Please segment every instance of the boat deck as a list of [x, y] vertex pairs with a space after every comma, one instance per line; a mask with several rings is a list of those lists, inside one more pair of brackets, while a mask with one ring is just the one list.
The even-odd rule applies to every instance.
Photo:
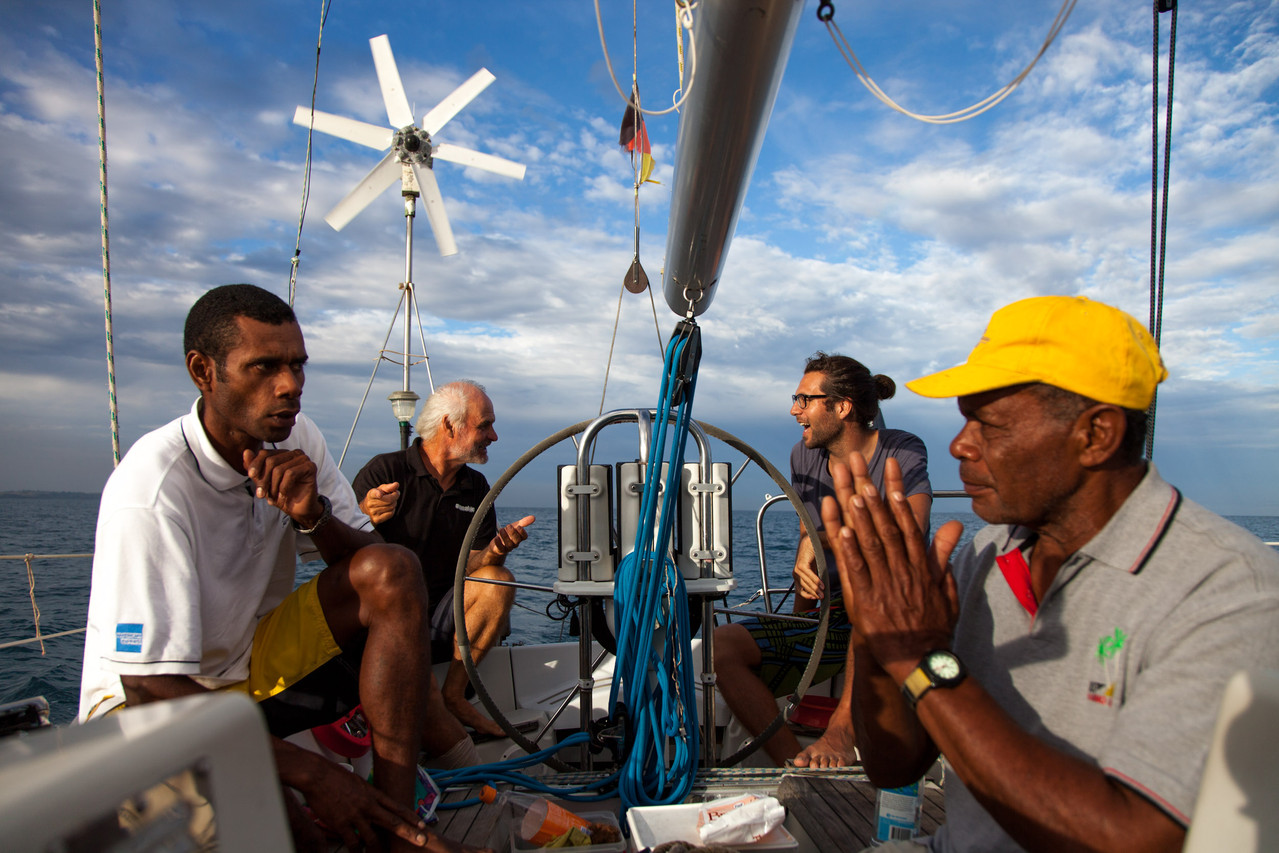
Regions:
[[[749, 768], [728, 770], [718, 769], [700, 771], [689, 801], [700, 801], [752, 790], [773, 792], [787, 809], [786, 828], [794, 837], [801, 853], [840, 850], [859, 850], [872, 844], [876, 806], [876, 790], [863, 774], [848, 769], [814, 770]], [[438, 812], [439, 821], [433, 829], [447, 838], [477, 847], [489, 847], [499, 852], [508, 847], [507, 830], [498, 824], [499, 809], [477, 805]], [[922, 833], [931, 834], [944, 820], [943, 790], [930, 781], [925, 783], [925, 800], [921, 820]], [[604, 774], [579, 773], [553, 776], [556, 785], [582, 785]], [[579, 811], [617, 810], [618, 802], [615, 798], [586, 806], [582, 804], [564, 804]], [[448, 792], [443, 802], [455, 802], [478, 796], [478, 788]]]

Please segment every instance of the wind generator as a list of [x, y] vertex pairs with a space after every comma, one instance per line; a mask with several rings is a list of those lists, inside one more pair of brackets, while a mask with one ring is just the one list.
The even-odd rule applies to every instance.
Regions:
[[[417, 314], [420, 333], [420, 316], [412, 279], [413, 224], [417, 199], [420, 195], [441, 256], [454, 255], [458, 250], [433, 170], [436, 159], [473, 167], [520, 180], [525, 176], [525, 165], [449, 143], [437, 144], [433, 138], [456, 115], [496, 79], [494, 75], [483, 67], [425, 114], [419, 126], [415, 122], [386, 34], [369, 39], [390, 129], [300, 106], [296, 110], [293, 122], [386, 153], [382, 160], [323, 218], [338, 232], [399, 178], [401, 183], [406, 223], [404, 281], [400, 284], [401, 296], [387, 334], [388, 340], [402, 305], [405, 312], [402, 389], [389, 395], [401, 427], [402, 446], [407, 447], [409, 424], [418, 396], [410, 390], [411, 348], [411, 319]], [[385, 339], [368, 384], [370, 388], [380, 362], [387, 354]], [[423, 361], [427, 364], [428, 382], [434, 389], [422, 335]]]

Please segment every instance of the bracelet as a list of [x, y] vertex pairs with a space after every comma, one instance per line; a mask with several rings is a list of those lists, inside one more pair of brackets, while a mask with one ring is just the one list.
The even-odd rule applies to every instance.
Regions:
[[322, 511], [317, 521], [309, 528], [301, 528], [295, 519], [292, 523], [295, 531], [304, 535], [309, 535], [313, 534], [317, 531], [331, 519], [332, 515], [332, 506], [330, 501], [325, 495], [319, 495], [319, 500], [322, 506]]

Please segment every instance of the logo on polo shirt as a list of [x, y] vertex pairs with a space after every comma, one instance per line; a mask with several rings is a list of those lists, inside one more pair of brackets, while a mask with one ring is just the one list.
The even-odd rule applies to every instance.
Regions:
[[142, 653], [142, 641], [143, 623], [118, 623], [116, 630], [116, 652], [125, 652]]
[[477, 508], [472, 506], [467, 506], [460, 504], [455, 504], [455, 508], [459, 511], [474, 514]]
[[1114, 705], [1116, 687], [1120, 670], [1119, 658], [1128, 636], [1117, 626], [1110, 634], [1104, 635], [1099, 639], [1096, 649], [1097, 670], [1101, 680], [1090, 680], [1087, 698], [1091, 701], [1109, 707]]

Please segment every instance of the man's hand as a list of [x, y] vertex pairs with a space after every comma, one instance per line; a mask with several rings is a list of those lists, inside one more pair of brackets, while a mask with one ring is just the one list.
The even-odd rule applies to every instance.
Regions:
[[948, 568], [948, 561], [964, 527], [954, 520], [941, 527], [929, 548], [905, 497], [900, 467], [895, 459], [886, 460], [885, 478], [888, 506], [868, 479], [865, 460], [853, 454], [851, 475], [848, 466], [833, 460], [831, 468], [837, 497], [823, 501], [822, 514], [844, 588], [854, 596], [848, 613], [855, 631], [865, 638], [874, 658], [899, 685], [928, 650], [949, 647], [958, 610], [956, 583]]
[[807, 532], [801, 525], [795, 565], [792, 573], [796, 591], [796, 610], [808, 609], [810, 602], [820, 601], [825, 591], [825, 579], [819, 576], [816, 566], [816, 558]]
[[277, 742], [277, 760], [284, 756], [289, 770], [282, 773], [286, 785], [296, 788], [306, 800], [306, 806], [312, 817], [326, 829], [339, 837], [348, 850], [380, 850], [378, 829], [386, 830], [418, 847], [426, 846], [427, 836], [424, 823], [409, 806], [396, 802], [375, 787], [348, 770], [316, 754], [283, 742]]
[[361, 510], [367, 515], [375, 525], [380, 525], [393, 517], [400, 495], [400, 486], [399, 482], [394, 482], [377, 486], [369, 490], [359, 505]]
[[526, 528], [536, 521], [535, 516], [530, 515], [501, 528], [489, 544], [487, 549], [492, 557], [500, 564], [506, 556], [529, 537]]
[[247, 475], [255, 485], [257, 497], [266, 499], [269, 504], [279, 509], [304, 528], [312, 526], [319, 518], [323, 510], [317, 487], [317, 466], [300, 450], [274, 450], [262, 449], [257, 451], [244, 450], [244, 462]]

